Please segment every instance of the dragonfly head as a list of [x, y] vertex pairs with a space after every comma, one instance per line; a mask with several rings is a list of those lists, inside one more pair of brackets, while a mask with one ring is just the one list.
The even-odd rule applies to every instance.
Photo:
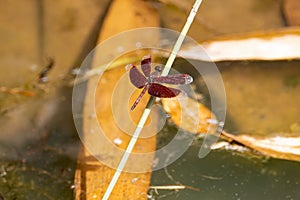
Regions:
[[163, 67], [161, 66], [155, 66], [155, 72], [157, 72], [161, 73], [163, 69]]

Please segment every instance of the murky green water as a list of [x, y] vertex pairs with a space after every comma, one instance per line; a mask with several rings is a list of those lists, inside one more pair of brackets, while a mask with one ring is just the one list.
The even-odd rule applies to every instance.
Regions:
[[[215, 150], [203, 159], [198, 158], [198, 153], [203, 139], [199, 139], [190, 146], [183, 156], [171, 165], [164, 169], [153, 172], [151, 185], [159, 186], [164, 185], [176, 185], [180, 184], [200, 189], [200, 191], [196, 191], [192, 189], [186, 189], [178, 191], [170, 190], [150, 190], [153, 199], [250, 199], [300, 199], [300, 193], [299, 189], [300, 179], [300, 163], [296, 162], [269, 158], [250, 152], [237, 152], [229, 150]], [[277, 62], [233, 62], [219, 63], [218, 66], [221, 72], [224, 82], [227, 95], [227, 116], [225, 124], [225, 130], [237, 134], [248, 133], [246, 134], [261, 135], [277, 134], [283, 136], [292, 133], [292, 124], [299, 124], [300, 90], [300, 74], [299, 61], [281, 61]], [[163, 132], [163, 138], [170, 133]]]
[[[80, 143], [75, 129], [73, 123], [70, 102], [70, 89], [64, 89], [60, 95], [61, 100], [55, 96], [51, 97], [45, 94], [37, 98], [33, 97], [20, 102], [1, 116], [1, 122], [2, 132], [0, 142], [0, 193], [6, 200], [15, 199], [37, 199], [41, 200], [58, 199], [72, 199], [73, 194], [74, 176], [77, 159], [77, 152]], [[55, 109], [59, 109], [59, 112]]]
[[165, 191], [159, 190], [157, 195], [153, 189], [151, 192], [156, 199], [184, 199], [188, 200], [205, 199], [283, 199], [300, 199], [300, 194], [299, 190], [300, 178], [299, 170], [300, 164], [296, 162], [252, 157], [233, 152], [221, 150], [211, 152], [208, 156], [201, 160], [197, 156], [200, 146], [200, 142], [195, 142], [183, 156], [174, 163], [165, 169], [153, 172], [151, 185], [168, 185], [181, 184], [200, 189], [200, 191], [196, 191], [192, 189], [186, 189], [178, 191]]

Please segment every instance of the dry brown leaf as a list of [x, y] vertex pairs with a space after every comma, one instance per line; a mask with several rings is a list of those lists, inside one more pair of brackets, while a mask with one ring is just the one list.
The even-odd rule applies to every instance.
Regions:
[[[122, 143], [116, 145], [116, 147], [124, 150], [126, 148], [131, 136], [120, 130], [113, 114], [111, 106], [113, 92], [121, 76], [125, 75], [125, 69], [123, 66], [105, 72], [99, 81], [95, 96], [96, 101], [95, 104], [97, 119], [96, 121], [102, 129], [103, 135], [113, 143], [116, 138]], [[79, 198], [83, 196], [87, 199], [91, 199], [95, 197], [102, 197], [115, 171], [115, 170], [100, 162], [87, 152], [86, 150], [82, 149], [78, 161], [78, 167], [76, 173], [76, 185], [80, 186], [76, 192], [76, 198]], [[111, 196], [112, 199], [142, 199], [146, 196], [149, 185], [151, 173], [150, 172], [140, 173], [124, 173], [120, 177], [118, 182]], [[114, 165], [118, 164], [119, 158], [117, 148], [115, 151], [109, 146], [105, 146], [106, 144], [95, 140], [91, 131], [97, 125], [87, 113], [84, 122], [85, 140], [87, 140], [91, 143], [94, 142], [93, 146], [99, 146], [99, 154], [106, 162]], [[154, 156], [156, 140], [155, 136], [138, 140], [133, 151], [136, 153], [145, 153], [154, 152], [144, 158], [143, 162], [129, 163], [129, 167], [134, 164], [138, 167], [151, 172], [152, 161]], [[135, 112], [131, 112], [131, 119], [136, 122], [137, 122], [147, 101], [146, 97], [142, 99], [140, 106], [136, 108]], [[120, 100], [120, 106], [124, 107], [128, 110], [130, 105], [136, 96], [136, 93], [129, 104], [125, 101]], [[126, 92], [129, 85], [122, 84], [120, 89]], [[151, 122], [155, 123], [155, 119], [152, 114]], [[125, 116], [121, 119], [127, 120], [124, 118], [129, 116]]]
[[[267, 156], [280, 159], [292, 160], [296, 161], [300, 161], [300, 135], [289, 136], [285, 136], [285, 134], [274, 136], [262, 136], [245, 134], [237, 135], [229, 134], [231, 133], [222, 132], [221, 135], [223, 139], [228, 142], [220, 142], [215, 144], [212, 148], [216, 149], [229, 145], [232, 141], [238, 144], [237, 145], [246, 147]], [[179, 127], [192, 133], [207, 133], [216, 129], [215, 124], [209, 123], [215, 119], [215, 117], [211, 111], [200, 103], [192, 99], [188, 98], [179, 101], [185, 101], [184, 103], [180, 103], [177, 99], [173, 98], [174, 99], [162, 99], [163, 106], [170, 116], [173, 122]], [[198, 128], [194, 125], [198, 122]]]
[[168, 99], [166, 98], [162, 100], [163, 107], [170, 116], [172, 121], [179, 127], [183, 129], [192, 133], [211, 133], [216, 129], [216, 125], [212, 122], [216, 119], [213, 113], [201, 103], [188, 97], [180, 99], [172, 98]]
[[299, 0], [284, 0], [283, 3], [283, 12], [284, 14], [288, 25], [293, 26], [299, 26], [300, 24], [300, 7]]
[[180, 55], [188, 59], [191, 59], [217, 62], [218, 61], [241, 60], [281, 60], [298, 59], [300, 54], [300, 28], [286, 28], [284, 29], [280, 29], [261, 32], [253, 32], [246, 34], [240, 34], [230, 35], [226, 37], [218, 38], [209, 41], [205, 41], [200, 44], [203, 46], [186, 46], [179, 51]]
[[[135, 0], [115, 0], [112, 4], [107, 17], [103, 25], [103, 30], [100, 35], [100, 42], [110, 37], [123, 31], [126, 31], [134, 28], [151, 27], [155, 27], [159, 26], [158, 16], [155, 10], [143, 1]], [[151, 39], [156, 39], [154, 38], [148, 38]]]
[[283, 136], [286, 134], [282, 134], [277, 136], [265, 136], [249, 135], [245, 134], [237, 135], [229, 134], [231, 133], [222, 132], [222, 136], [224, 136], [226, 140], [236, 142], [255, 151], [262, 153], [264, 155], [269, 156], [275, 158], [289, 160], [300, 161], [300, 135], [288, 136]]
[[[117, 138], [121, 143], [117, 145], [116, 151], [120, 151], [124, 153], [124, 151], [131, 137], [119, 129], [114, 119], [111, 106], [113, 92], [115, 87], [121, 76], [125, 74], [125, 70], [124, 65], [108, 71], [103, 74], [99, 83], [96, 77], [90, 79], [88, 85], [84, 109], [83, 131], [84, 131], [84, 138], [96, 146], [97, 143], [90, 132], [95, 127], [100, 125], [107, 138], [112, 141]], [[103, 28], [100, 34], [100, 41], [112, 36], [123, 31], [135, 28], [149, 26], [159, 26], [159, 22], [157, 13], [143, 1], [135, 0], [115, 0], [112, 4], [104, 23]], [[111, 180], [115, 170], [100, 162], [91, 155], [85, 148], [81, 148], [78, 160], [78, 164], [75, 176], [75, 183], [76, 187], [75, 194], [75, 199], [101, 199]], [[140, 173], [133, 173], [123, 172], [116, 184], [109, 199], [146, 199], [151, 176], [152, 161], [154, 153], [144, 157], [144, 161], [132, 163], [129, 159], [129, 166], [133, 166], [137, 168], [148, 169], [148, 172]], [[133, 151], [138, 153], [147, 152], [155, 152], [156, 142], [155, 136], [139, 139], [138, 140]], [[100, 149], [99, 155], [106, 157], [108, 162], [116, 164], [120, 161], [110, 158], [119, 152], [110, 151], [104, 144]], [[144, 97], [141, 103], [131, 115], [132, 120], [137, 122], [146, 102], [148, 98]], [[95, 106], [96, 110], [97, 120], [91, 120], [90, 116]], [[128, 112], [130, 105], [125, 101], [117, 106], [125, 107]], [[95, 95], [92, 89], [94, 85], [98, 85]], [[151, 122], [155, 123], [155, 117], [152, 116]], [[97, 59], [97, 55], [102, 53], [96, 51], [95, 56]], [[134, 100], [136, 94], [131, 98], [130, 103]], [[123, 115], [128, 118], [125, 114], [120, 112], [119, 115]], [[119, 86], [126, 88], [126, 85]], [[92, 103], [95, 97], [95, 104]], [[151, 40], [156, 40], [154, 36]], [[122, 102], [121, 98], [118, 102]], [[122, 116], [120, 118], [127, 119]]]

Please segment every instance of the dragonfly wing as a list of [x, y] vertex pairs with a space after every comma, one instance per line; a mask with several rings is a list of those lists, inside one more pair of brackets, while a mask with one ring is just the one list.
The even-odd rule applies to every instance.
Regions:
[[163, 83], [177, 85], [190, 84], [193, 80], [193, 79], [190, 75], [186, 74], [177, 74], [175, 75], [159, 76], [155, 76], [151, 77], [152, 82], [157, 83]]
[[143, 72], [146, 77], [149, 77], [151, 72], [151, 58], [150, 56], [147, 56], [143, 57], [143, 58], [141, 62], [141, 67]]
[[162, 98], [169, 98], [174, 97], [181, 93], [182, 91], [178, 89], [172, 88], [167, 87], [156, 83], [152, 83], [149, 88], [148, 91], [148, 92], [150, 95]]
[[145, 76], [133, 65], [130, 70], [129, 74], [130, 80], [133, 85], [138, 88], [141, 88], [145, 86], [147, 82], [147, 80]]

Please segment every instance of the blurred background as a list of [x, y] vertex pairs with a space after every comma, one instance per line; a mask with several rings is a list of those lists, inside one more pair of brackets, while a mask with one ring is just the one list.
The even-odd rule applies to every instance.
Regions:
[[[74, 185], [74, 178], [80, 141], [73, 123], [72, 110], [72, 87], [70, 83], [84, 59], [97, 44], [103, 23], [112, 5], [119, 6], [108, 0], [59, 0], [55, 1], [45, 0], [37, 0], [17, 1], [1, 0], [0, 5], [0, 156], [0, 199], [73, 199]], [[217, 65], [223, 78], [227, 97], [227, 114], [225, 130], [234, 134], [248, 133], [262, 136], [273, 135], [300, 137], [299, 109], [300, 105], [300, 79], [299, 56], [286, 54], [276, 57], [276, 49], [281, 47], [276, 45], [274, 50], [265, 55], [255, 54], [243, 60], [233, 57], [224, 49], [228, 57], [218, 61]], [[151, 185], [173, 184], [178, 182], [182, 184], [200, 188], [200, 192], [191, 190], [157, 192], [153, 190], [149, 191], [148, 199], [300, 199], [299, 189], [300, 179], [298, 162], [245, 155], [224, 149], [215, 151], [203, 160], [195, 159], [201, 143], [195, 142], [182, 158], [169, 167], [168, 171], [164, 170], [157, 171], [152, 174]], [[223, 0], [204, 0], [188, 35], [203, 45], [221, 41], [239, 41], [256, 38], [270, 41], [274, 38], [291, 35], [295, 36], [295, 42], [289, 40], [293, 45], [299, 41], [300, 33], [300, 3], [296, 0]], [[168, 28], [180, 31], [193, 4], [193, 0], [182, 1], [178, 0], [141, 0], [131, 2], [135, 4], [141, 2], [158, 14], [160, 27]], [[138, 14], [151, 21], [144, 12]]]

